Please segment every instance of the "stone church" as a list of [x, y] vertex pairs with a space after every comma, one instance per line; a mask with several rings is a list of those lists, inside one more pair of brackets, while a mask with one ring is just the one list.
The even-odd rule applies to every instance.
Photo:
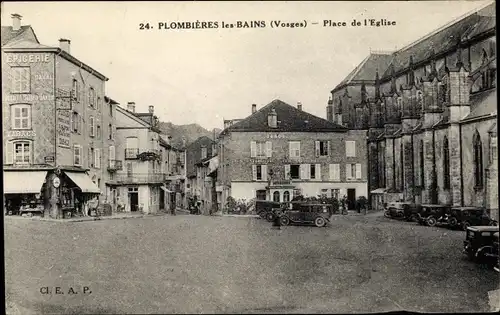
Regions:
[[373, 208], [380, 209], [384, 203], [400, 200], [421, 203], [442, 204], [458, 206], [484, 206], [498, 221], [497, 125], [495, 2], [446, 25], [400, 50], [391, 53], [373, 52], [333, 89], [327, 107], [327, 119], [352, 129], [368, 131], [369, 198]]

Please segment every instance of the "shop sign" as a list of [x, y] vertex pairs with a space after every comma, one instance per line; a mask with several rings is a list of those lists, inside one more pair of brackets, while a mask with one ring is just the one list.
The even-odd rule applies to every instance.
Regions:
[[35, 131], [29, 130], [14, 130], [12, 131], [7, 131], [6, 137], [35, 137], [36, 135]]
[[57, 122], [57, 142], [59, 147], [70, 148], [71, 123], [70, 112], [66, 110], [59, 110], [57, 116], [58, 117]]
[[46, 63], [51, 61], [50, 54], [7, 54], [6, 59], [7, 63]]
[[284, 134], [276, 133], [268, 133], [267, 136], [268, 139], [285, 139], [285, 135]]
[[54, 101], [55, 98], [53, 94], [42, 95], [32, 94], [11, 94], [5, 96], [5, 100], [10, 103], [17, 103], [26, 102], [30, 103], [42, 101]]
[[55, 188], [58, 188], [60, 186], [61, 182], [59, 177], [54, 177], [53, 181], [52, 183]]

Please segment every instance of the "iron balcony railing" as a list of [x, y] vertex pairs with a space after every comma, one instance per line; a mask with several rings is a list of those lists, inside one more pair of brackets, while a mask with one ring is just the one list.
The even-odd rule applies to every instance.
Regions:
[[122, 170], [123, 168], [123, 164], [121, 160], [109, 160], [108, 165], [108, 170], [114, 171], [118, 170]]
[[120, 184], [120, 183], [127, 184], [138, 184], [159, 183], [163, 183], [166, 179], [166, 173], [135, 173], [113, 174], [110, 179], [113, 182]]
[[125, 151], [125, 159], [139, 159], [141, 155], [150, 155], [159, 158], [161, 158], [161, 154], [160, 150], [156, 149], [144, 148], [126, 148]]

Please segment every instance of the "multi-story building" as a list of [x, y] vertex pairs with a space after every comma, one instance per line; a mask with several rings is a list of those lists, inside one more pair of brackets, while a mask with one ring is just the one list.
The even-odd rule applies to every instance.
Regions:
[[166, 137], [160, 134], [160, 140], [161, 152], [163, 164], [162, 165], [162, 173], [165, 173], [165, 184], [161, 187], [166, 194], [164, 198], [161, 195], [160, 204], [160, 208], [163, 209], [161, 200], [165, 198], [165, 209], [185, 208], [184, 204], [185, 192], [184, 188], [186, 180], [185, 152], [183, 149], [174, 147], [171, 144], [171, 137]]
[[116, 161], [115, 168], [109, 183], [112, 188], [113, 200], [117, 200], [116, 207], [128, 212], [157, 213], [160, 209], [160, 197], [163, 193], [162, 189], [165, 179], [164, 167], [160, 147], [160, 130], [156, 127], [158, 119], [154, 114], [154, 106], [149, 106], [149, 113], [135, 113], [135, 102], [129, 102], [126, 110], [118, 106], [116, 112], [116, 144], [118, 149], [115, 153]]
[[216, 190], [220, 200], [226, 200], [230, 196], [236, 199], [250, 200], [254, 198], [281, 201], [290, 201], [295, 195], [314, 196], [322, 195], [330, 197], [341, 198], [346, 195], [352, 208], [356, 199], [361, 196], [367, 196], [367, 166], [366, 131], [350, 130], [340, 125], [315, 116], [304, 111], [300, 102], [296, 108], [279, 100], [275, 100], [257, 111], [256, 105], [252, 105], [252, 114], [224, 129], [218, 137], [218, 157], [220, 162], [217, 172], [217, 183]]
[[327, 108], [328, 119], [354, 130], [368, 130], [369, 162], [369, 186], [372, 207], [379, 208], [383, 203], [399, 199], [421, 203], [438, 203], [459, 206], [483, 206], [490, 210], [492, 215], [498, 218], [497, 138], [496, 58], [495, 3], [479, 9], [438, 29], [434, 32], [391, 54], [372, 54], [366, 59], [333, 90]]
[[198, 186], [197, 173], [197, 168], [199, 163], [211, 157], [215, 154], [215, 141], [207, 136], [202, 136], [186, 146], [186, 182], [186, 188], [187, 194], [189, 198], [194, 198], [195, 196], [199, 199], [201, 197], [200, 192], [201, 187]]
[[196, 200], [200, 202], [200, 210], [202, 214], [210, 214], [215, 213], [222, 207], [221, 200], [217, 200], [218, 196], [216, 192], [217, 172], [219, 161], [215, 148], [212, 151], [212, 155], [202, 159], [196, 165], [195, 194]]
[[[12, 27], [2, 27], [2, 92], [4, 163], [4, 198], [11, 206], [31, 202], [43, 203], [46, 214], [55, 217], [60, 217], [63, 210], [79, 211], [86, 206], [88, 200], [98, 197], [102, 202], [106, 199], [105, 186], [109, 176], [106, 165], [110, 148], [114, 146], [113, 132], [115, 124], [114, 103], [105, 98], [105, 83], [108, 79], [102, 74], [77, 58], [70, 53], [70, 40], [60, 39], [60, 47], [49, 47], [39, 43], [31, 27], [20, 25], [21, 16], [14, 14]], [[10, 39], [4, 43], [4, 34], [10, 34]]]

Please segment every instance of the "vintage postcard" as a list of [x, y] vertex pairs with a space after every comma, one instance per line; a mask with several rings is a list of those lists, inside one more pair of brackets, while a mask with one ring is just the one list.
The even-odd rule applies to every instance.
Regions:
[[500, 311], [496, 35], [496, 1], [302, 1], [28, 2], [1, 2], [4, 254], [6, 314], [339, 313], [348, 314], [408, 311], [429, 313], [490, 312]]

